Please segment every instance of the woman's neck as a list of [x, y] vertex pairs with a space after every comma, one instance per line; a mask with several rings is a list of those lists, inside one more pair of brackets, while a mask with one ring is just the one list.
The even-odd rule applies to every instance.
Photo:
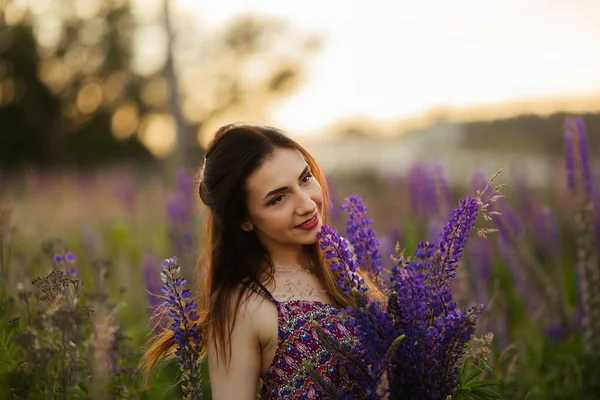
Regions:
[[308, 255], [307, 249], [303, 246], [301, 246], [295, 249], [282, 249], [276, 252], [270, 252], [270, 257], [273, 265], [281, 265], [289, 267], [293, 267], [310, 268], [311, 266], [310, 258]]

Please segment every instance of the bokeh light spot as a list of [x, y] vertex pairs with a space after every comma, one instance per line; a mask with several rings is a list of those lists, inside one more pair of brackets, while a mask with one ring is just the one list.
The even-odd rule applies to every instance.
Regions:
[[120, 140], [125, 140], [135, 133], [139, 122], [139, 118], [137, 106], [132, 101], [119, 106], [112, 117], [111, 124], [112, 131], [116, 138]]
[[176, 142], [176, 124], [172, 115], [164, 113], [154, 113], [146, 116], [142, 119], [138, 133], [140, 141], [156, 156], [161, 158], [169, 154], [175, 146]]
[[84, 86], [79, 92], [77, 98], [77, 106], [80, 112], [86, 114], [95, 112], [102, 102], [103, 94], [102, 89], [98, 83], [93, 82]]

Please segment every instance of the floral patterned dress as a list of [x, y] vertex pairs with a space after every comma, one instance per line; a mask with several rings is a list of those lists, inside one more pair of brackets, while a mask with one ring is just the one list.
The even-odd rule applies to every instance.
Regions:
[[345, 345], [358, 346], [358, 342], [351, 327], [343, 319], [338, 317], [341, 308], [334, 305], [318, 301], [301, 300], [277, 301], [263, 285], [256, 283], [256, 291], [264, 296], [276, 306], [278, 313], [278, 342], [276, 352], [272, 363], [263, 378], [263, 384], [260, 390], [260, 400], [291, 399], [319, 399], [324, 397], [322, 392], [302, 365], [305, 358], [324, 381], [350, 394], [352, 398], [362, 399], [361, 388], [331, 352], [327, 350], [320, 340], [313, 326], [312, 321], [318, 322], [325, 332]]

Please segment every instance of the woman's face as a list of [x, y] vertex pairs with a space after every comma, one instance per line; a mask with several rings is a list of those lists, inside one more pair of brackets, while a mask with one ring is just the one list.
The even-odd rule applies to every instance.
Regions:
[[290, 149], [277, 149], [274, 154], [265, 160], [261, 167], [254, 172], [247, 180], [249, 220], [243, 223], [242, 228], [248, 231], [254, 229], [261, 243], [272, 253], [278, 249], [294, 247], [315, 243], [317, 233], [321, 227], [322, 190], [319, 184], [312, 174], [308, 165], [299, 151]]

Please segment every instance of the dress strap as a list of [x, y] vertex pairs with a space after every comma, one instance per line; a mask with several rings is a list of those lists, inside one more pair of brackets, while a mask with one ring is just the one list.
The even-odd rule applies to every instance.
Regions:
[[257, 292], [257, 293], [261, 294], [272, 302], [273, 302], [276, 306], [278, 302], [277, 302], [269, 291], [262, 283], [255, 278], [251, 278], [250, 288]]

